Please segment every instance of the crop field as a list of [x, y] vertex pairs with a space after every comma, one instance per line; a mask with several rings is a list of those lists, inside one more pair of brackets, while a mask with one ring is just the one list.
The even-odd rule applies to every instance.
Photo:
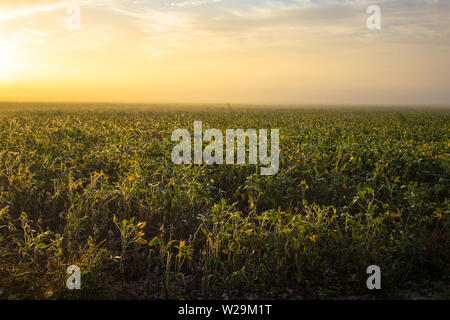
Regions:
[[[0, 299], [233, 299], [408, 298], [450, 298], [450, 109], [415, 108], [260, 108], [241, 106], [185, 107], [179, 106], [59, 105], [0, 104]], [[194, 121], [203, 121], [203, 128], [279, 129], [280, 158], [278, 172], [271, 176], [260, 175], [258, 165], [173, 164], [170, 153], [177, 142], [170, 141], [173, 130], [185, 128], [192, 132]], [[382, 290], [369, 291], [366, 285], [369, 265], [379, 265], [382, 276]], [[81, 269], [81, 290], [67, 290], [67, 268], [73, 264]]]

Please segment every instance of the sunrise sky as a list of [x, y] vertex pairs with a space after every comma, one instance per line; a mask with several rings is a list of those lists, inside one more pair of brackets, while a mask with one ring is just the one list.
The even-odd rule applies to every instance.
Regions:
[[[315, 104], [450, 104], [450, 0], [384, 0], [377, 1], [353, 0], [166, 0], [81, 0], [77, 1], [39, 0], [0, 0], [0, 101], [185, 102]], [[380, 5], [382, 15], [382, 27], [380, 31], [367, 30], [367, 9], [370, 4]], [[71, 4], [79, 5], [81, 12], [81, 29], [69, 30], [67, 8]]]

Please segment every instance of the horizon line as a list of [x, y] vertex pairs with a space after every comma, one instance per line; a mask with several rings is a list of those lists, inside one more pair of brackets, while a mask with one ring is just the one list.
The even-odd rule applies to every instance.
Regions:
[[55, 105], [59, 104], [72, 105], [122, 105], [153, 106], [161, 105], [162, 106], [176, 105], [181, 106], [204, 106], [208, 105], [217, 106], [238, 106], [261, 107], [295, 107], [299, 108], [318, 107], [364, 107], [399, 108], [406, 108], [410, 107], [415, 108], [450, 108], [450, 103], [448, 104], [433, 103], [427, 104], [420, 103], [416, 104], [406, 103], [330, 103], [278, 103], [277, 102], [271, 103], [225, 102], [145, 102], [128, 102], [106, 101], [31, 101], [9, 100], [0, 100], [0, 105], [11, 104], [36, 104]]

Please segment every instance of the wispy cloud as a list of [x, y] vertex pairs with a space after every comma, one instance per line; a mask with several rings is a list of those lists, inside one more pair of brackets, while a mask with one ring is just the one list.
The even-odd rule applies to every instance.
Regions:
[[[131, 1], [121, 0], [56, 0], [16, 1], [0, 1], [0, 21], [24, 18], [46, 14], [65, 8], [71, 4], [78, 4], [86, 11], [84, 22], [95, 27], [96, 22], [87, 18], [90, 10], [104, 11], [103, 16], [115, 24], [116, 20], [113, 15], [107, 16], [108, 12], [128, 18], [128, 21], [121, 20], [117, 21], [117, 28], [132, 24], [137, 25], [137, 30], [151, 30], [167, 35], [171, 33], [174, 38], [179, 39], [181, 35], [197, 37], [201, 35], [215, 37], [222, 42], [227, 35], [231, 40], [255, 35], [259, 32], [263, 41], [265, 34], [270, 34], [272, 30], [280, 33], [280, 37], [292, 35], [314, 35], [354, 37], [355, 39], [368, 35], [365, 29], [366, 7], [374, 1], [362, 0], [348, 0], [344, 1], [330, 0], [195, 0], [166, 1], [156, 0], [151, 2], [140, 0]], [[409, 40], [444, 41], [448, 43], [448, 36], [450, 32], [450, 2], [440, 0], [381, 0], [376, 2], [382, 7], [383, 31], [381, 35], [387, 39], [391, 38]], [[153, 39], [161, 35], [152, 34]]]
[[25, 1], [11, 2], [7, 1], [0, 4], [0, 20], [8, 20], [21, 18], [37, 14], [44, 13], [52, 12], [56, 9], [62, 8], [66, 6], [65, 1], [35, 1], [37, 2]]
[[192, 1], [173, 2], [172, 1], [169, 5], [172, 7], [188, 7], [204, 5], [209, 4], [218, 3], [224, 1], [222, 0], [190, 0]]

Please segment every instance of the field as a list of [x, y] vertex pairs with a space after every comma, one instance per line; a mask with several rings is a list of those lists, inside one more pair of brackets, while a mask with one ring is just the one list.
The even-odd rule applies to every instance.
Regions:
[[[283, 109], [224, 106], [185, 108], [178, 106], [37, 105], [1, 104], [0, 109], [0, 277], [1, 299], [183, 299], [253, 299], [370, 298], [450, 298], [450, 210], [449, 206], [450, 164], [450, 109], [328, 108]], [[256, 165], [174, 165], [171, 160], [171, 131], [180, 128], [192, 129], [194, 120], [202, 120], [204, 128], [257, 128], [280, 128], [280, 169], [275, 176], [261, 176]], [[368, 291], [366, 268], [371, 265], [379, 265], [382, 272], [382, 290]], [[74, 264], [81, 268], [82, 290], [68, 290], [66, 268]]]

